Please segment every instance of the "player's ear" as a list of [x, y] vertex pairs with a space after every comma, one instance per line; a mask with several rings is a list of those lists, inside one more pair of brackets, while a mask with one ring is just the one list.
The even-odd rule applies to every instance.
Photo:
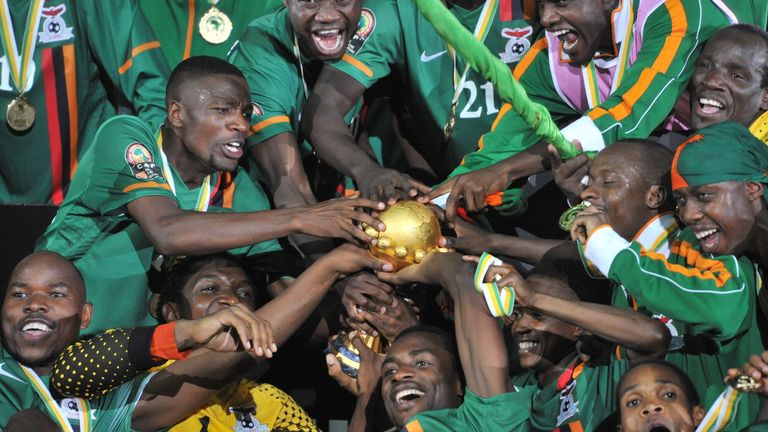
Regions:
[[80, 326], [81, 330], [85, 330], [90, 324], [93, 314], [93, 307], [92, 303], [86, 302], [81, 308], [81, 322]]
[[175, 304], [166, 302], [166, 303], [162, 304], [161, 309], [161, 313], [164, 320], [169, 323], [178, 320], [182, 318], [178, 310], [178, 308]]
[[667, 198], [667, 191], [663, 186], [659, 185], [652, 185], [646, 193], [646, 204], [649, 208], [653, 209], [657, 209], [662, 206], [665, 202]]
[[765, 185], [761, 183], [750, 181], [745, 182], [745, 190], [748, 197], [751, 201], [759, 200], [762, 199]]
[[703, 420], [706, 413], [704, 409], [701, 405], [696, 405], [693, 409], [692, 414], [692, 418], [694, 427], [698, 427], [699, 425], [702, 421]]
[[181, 127], [183, 123], [183, 114], [184, 109], [180, 102], [176, 100], [172, 100], [168, 106], [167, 119], [169, 124], [174, 127]]
[[768, 87], [761, 89], [761, 108], [764, 112], [768, 110]]

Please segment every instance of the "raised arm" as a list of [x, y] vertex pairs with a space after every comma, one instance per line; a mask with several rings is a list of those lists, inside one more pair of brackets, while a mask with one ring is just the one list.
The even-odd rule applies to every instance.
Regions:
[[380, 274], [380, 278], [387, 282], [396, 284], [421, 282], [441, 286], [449, 292], [454, 300], [454, 310], [457, 345], [467, 385], [472, 392], [483, 398], [509, 392], [513, 390], [508, 381], [508, 361], [507, 352], [502, 333], [497, 321], [490, 314], [481, 296], [473, 289], [474, 264], [463, 260], [461, 254], [451, 253], [432, 253], [420, 264], [409, 266], [395, 274]]
[[329, 66], [325, 66], [303, 110], [301, 128], [303, 133], [313, 145], [321, 159], [344, 174], [350, 176], [356, 181], [362, 196], [376, 200], [385, 199], [393, 203], [396, 198], [414, 197], [419, 193], [425, 193], [430, 189], [398, 171], [382, 167], [357, 145], [351, 131], [344, 121], [344, 117], [365, 92], [365, 86], [347, 74]]

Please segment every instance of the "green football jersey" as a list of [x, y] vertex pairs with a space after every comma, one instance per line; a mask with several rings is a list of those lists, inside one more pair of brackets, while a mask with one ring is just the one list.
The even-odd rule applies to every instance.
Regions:
[[[667, 359], [682, 368], [692, 380], [702, 401], [709, 406], [721, 392], [723, 379], [728, 369], [743, 365], [750, 355], [764, 350], [757, 321], [756, 293], [762, 283], [759, 272], [746, 256], [712, 256], [700, 253], [695, 233], [688, 227], [668, 240], [669, 245], [656, 250], [644, 247], [641, 241], [628, 242], [607, 226], [595, 231], [590, 237], [583, 254], [616, 284], [614, 306], [635, 308], [662, 321], [669, 328], [672, 339]], [[742, 407], [726, 430], [740, 430], [753, 420], [759, 409], [758, 397], [746, 394]]]
[[528, 430], [528, 422], [530, 415], [530, 406], [533, 389], [529, 388], [485, 398], [479, 397], [468, 388], [466, 388], [463, 402], [458, 408], [429, 411], [425, 411], [417, 414], [404, 425], [402, 432], [439, 432], [448, 431], [463, 432], [467, 431], [476, 432], [520, 432]]
[[87, 411], [87, 417], [82, 419], [85, 424], [83, 430], [95, 432], [111, 432], [121, 430], [131, 430], [132, 417], [136, 404], [139, 400], [146, 385], [154, 374], [143, 374], [121, 385], [104, 396], [87, 401], [71, 398], [56, 399], [48, 390], [49, 384], [49, 376], [39, 376], [29, 368], [25, 369], [0, 345], [0, 430], [5, 429], [8, 419], [14, 414], [24, 409], [35, 408], [46, 414], [60, 427], [67, 423], [76, 431], [80, 430], [81, 410]]
[[[174, 179], [175, 194], [164, 175], [164, 164], [158, 144], [159, 128], [133, 116], [117, 116], [105, 123], [99, 130], [92, 147], [83, 158], [64, 202], [52, 223], [38, 242], [37, 249], [53, 250], [71, 259], [83, 275], [86, 284], [88, 300], [94, 304], [94, 316], [88, 332], [93, 333], [116, 327], [131, 327], [156, 323], [147, 310], [148, 287], [147, 274], [154, 256], [154, 248], [138, 224], [127, 211], [126, 206], [131, 201], [148, 196], [163, 196], [176, 201], [182, 210], [195, 210], [198, 204], [200, 188], [188, 189], [173, 167], [169, 167]], [[239, 169], [233, 173], [216, 172], [210, 178], [211, 191], [207, 212], [242, 212], [266, 210], [270, 208], [269, 202], [261, 187], [251, 181], [245, 172]], [[229, 251], [233, 253], [250, 255], [279, 250], [280, 246], [276, 239]]]
[[[37, 32], [38, 39], [29, 69], [27, 88], [24, 95], [36, 111], [36, 119], [31, 128], [23, 133], [15, 132], [5, 123], [6, 110], [1, 108], [0, 140], [3, 144], [0, 156], [0, 203], [61, 203], [80, 159], [88, 148], [98, 127], [116, 112], [108, 97], [104, 77], [126, 96], [140, 117], [157, 124], [164, 118], [165, 77], [170, 73], [167, 64], [152, 33], [134, 1], [70, 0], [46, 0]], [[0, 102], [4, 108], [19, 94], [12, 81], [9, 61], [4, 48], [0, 45]], [[25, 21], [32, 2], [28, 0], [10, 1], [10, 14], [19, 48], [25, 31]]]
[[[255, 19], [277, 10], [282, 4], [281, 0], [242, 1], [234, 0], [220, 0], [215, 2], [211, 0], [138, 0], [139, 6], [161, 44], [161, 48], [171, 68], [190, 56], [207, 55], [223, 59], [242, 34], [248, 24]], [[210, 11], [214, 2], [216, 8], [226, 15], [232, 25], [232, 29], [226, 39], [220, 42], [213, 43], [205, 39], [200, 32], [200, 21]]]
[[616, 388], [619, 381], [629, 368], [629, 363], [623, 351], [617, 348], [613, 351], [606, 345], [606, 351], [599, 357], [585, 363], [574, 354], [569, 366], [559, 378], [543, 388], [539, 388], [535, 372], [529, 371], [513, 379], [515, 386], [523, 389], [531, 387], [538, 389], [531, 402], [530, 430], [535, 431], [594, 431], [616, 410]]
[[[433, 27], [421, 14], [411, 0], [374, 0], [365, 3], [370, 12], [366, 30], [352, 40], [344, 57], [330, 64], [367, 87], [393, 72], [399, 76], [407, 109], [405, 114], [407, 137], [428, 162], [439, 176], [443, 178], [460, 163], [465, 154], [476, 149], [479, 136], [490, 129], [500, 107], [500, 100], [491, 83], [469, 68], [463, 82], [455, 110], [455, 125], [449, 141], [445, 144], [443, 136], [444, 125], [449, 121], [455, 89], [459, 86], [466, 66], [464, 60], [453, 55], [453, 51], [436, 32]], [[503, 1], [489, 0], [486, 7], [467, 10], [453, 4], [450, 9], [463, 25], [483, 38], [486, 46], [513, 69], [528, 49], [539, 28], [533, 12], [523, 10], [521, 1]]]

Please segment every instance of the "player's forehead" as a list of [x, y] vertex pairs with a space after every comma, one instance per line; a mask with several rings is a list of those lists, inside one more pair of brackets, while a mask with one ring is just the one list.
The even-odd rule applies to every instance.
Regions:
[[71, 290], [80, 294], [84, 294], [85, 287], [81, 275], [71, 262], [65, 258], [55, 253], [46, 251], [33, 254], [28, 256], [18, 263], [9, 279], [9, 288], [16, 287], [43, 286], [53, 287], [56, 286], [64, 286]]
[[662, 364], [653, 363], [640, 365], [632, 369], [625, 377], [619, 390], [620, 398], [631, 392], [651, 391], [661, 386], [673, 386], [682, 389], [684, 385], [679, 374], [670, 368]]
[[243, 78], [236, 75], [214, 73], [216, 74], [207, 74], [191, 78], [180, 87], [179, 92], [179, 99], [186, 104], [203, 105], [214, 102], [219, 103], [234, 104], [241, 105], [245, 103], [249, 103], [249, 88], [246, 81]]

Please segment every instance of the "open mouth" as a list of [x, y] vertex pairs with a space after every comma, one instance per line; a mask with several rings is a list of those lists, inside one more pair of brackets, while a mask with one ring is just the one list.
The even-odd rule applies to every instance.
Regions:
[[719, 241], [719, 230], [715, 228], [704, 230], [698, 231], [694, 231], [696, 236], [703, 251], [708, 252], [713, 250], [718, 245]]
[[564, 30], [558, 30], [553, 32], [560, 40], [564, 51], [567, 53], [575, 48], [579, 40], [578, 33], [572, 30], [562, 29]]
[[243, 143], [238, 141], [231, 141], [233, 142], [225, 143], [223, 146], [226, 156], [233, 159], [239, 159], [243, 154]]
[[706, 115], [715, 115], [721, 112], [726, 106], [721, 102], [713, 99], [702, 97], [698, 99], [698, 109], [699, 113]]
[[661, 425], [656, 425], [658, 426], [653, 426], [650, 428], [649, 428], [648, 432], [671, 432], [671, 430], [665, 426]]
[[394, 399], [397, 406], [410, 405], [417, 400], [424, 396], [425, 393], [423, 391], [416, 389], [406, 389], [397, 392]]
[[520, 341], [522, 342], [518, 342], [518, 350], [521, 352], [530, 352], [538, 349], [539, 345], [539, 342], [535, 341]]
[[317, 49], [324, 55], [330, 55], [338, 53], [342, 48], [344, 44], [344, 32], [340, 29], [329, 29], [325, 30], [321, 30], [313, 31], [311, 35]]
[[22, 326], [21, 331], [25, 337], [32, 338], [34, 339], [44, 337], [51, 333], [53, 330], [51, 326], [43, 322], [39, 321], [30, 321]]

